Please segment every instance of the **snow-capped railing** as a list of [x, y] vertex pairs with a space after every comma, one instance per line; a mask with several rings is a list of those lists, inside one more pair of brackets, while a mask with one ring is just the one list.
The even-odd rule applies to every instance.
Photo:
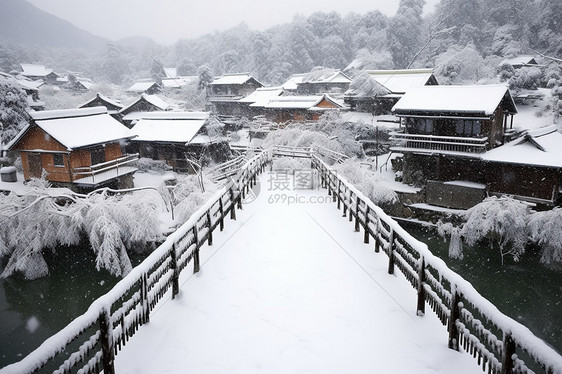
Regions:
[[79, 167], [73, 169], [72, 173], [76, 182], [81, 179], [91, 177], [91, 183], [95, 183], [96, 176], [106, 172], [115, 171], [115, 176], [120, 176], [119, 169], [134, 162], [138, 160], [140, 154], [131, 154], [109, 161], [85, 167]]
[[425, 312], [426, 301], [449, 331], [448, 346], [458, 351], [460, 347], [475, 358], [484, 371], [491, 373], [527, 373], [542, 372], [552, 374], [562, 374], [562, 357], [542, 340], [537, 337], [526, 327], [503, 314], [493, 304], [478, 293], [470, 283], [448, 268], [444, 261], [431, 253], [426, 244], [420, 242], [404, 230], [401, 226], [333, 170], [316, 155], [312, 155], [312, 164], [320, 173], [322, 187], [327, 188], [328, 193], [354, 224], [357, 232], [362, 228], [364, 232], [364, 242], [368, 243], [374, 237], [374, 252], [380, 252], [381, 248], [389, 256], [388, 273], [392, 275], [397, 267], [417, 291], [417, 313], [422, 316]]
[[271, 152], [264, 151], [246, 162], [239, 172], [228, 184], [218, 191], [160, 246], [118, 283], [106, 294], [94, 301], [85, 313], [74, 320], [61, 331], [45, 341], [41, 346], [20, 361], [0, 369], [0, 374], [17, 373], [51, 372], [58, 373], [114, 373], [114, 358], [122, 348], [141, 326], [149, 321], [151, 312], [171, 288], [173, 299], [179, 292], [179, 275], [192, 260], [194, 273], [200, 270], [199, 250], [206, 241], [210, 246], [213, 241], [213, 232], [218, 228], [223, 231], [226, 216], [236, 220], [236, 208], [241, 208], [243, 199], [257, 181], [257, 175], [265, 170], [266, 165], [271, 161]]
[[443, 151], [450, 152], [473, 153], [481, 153], [486, 151], [489, 144], [487, 137], [481, 138], [465, 137], [443, 136], [415, 134], [409, 134], [397, 132], [392, 132], [390, 139], [393, 143], [391, 149], [395, 151], [414, 150]]

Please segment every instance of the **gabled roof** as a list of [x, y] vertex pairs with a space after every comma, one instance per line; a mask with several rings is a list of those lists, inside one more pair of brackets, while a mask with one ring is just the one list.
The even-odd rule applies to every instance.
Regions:
[[152, 81], [148, 81], [144, 82], [136, 82], [125, 91], [134, 92], [144, 92], [149, 89], [153, 87], [157, 87], [158, 88], [160, 87], [156, 82]]
[[396, 103], [392, 109], [397, 115], [401, 115], [417, 113], [430, 113], [469, 114], [476, 115], [491, 116], [501, 104], [506, 112], [514, 114], [518, 112], [507, 86], [503, 85], [468, 85], [466, 86], [424, 86], [412, 89], [405, 93], [403, 97]]
[[328, 101], [338, 108], [343, 108], [344, 106], [342, 103], [328, 95], [316, 95], [312, 96], [282, 96], [271, 98], [268, 103], [263, 107], [273, 109], [310, 109], [315, 107], [324, 100]]
[[433, 69], [402, 69], [400, 70], [368, 70], [367, 72], [379, 83], [389, 90], [392, 94], [402, 94], [413, 88], [427, 85], [433, 78]]
[[144, 93], [143, 93], [140, 98], [123, 108], [122, 108], [120, 112], [125, 112], [142, 101], [146, 101], [146, 102], [151, 104], [161, 110], [167, 110], [171, 108], [171, 105], [167, 103], [155, 95], [151, 95]]
[[252, 80], [256, 82], [260, 85], [263, 86], [263, 85], [248, 73], [239, 73], [237, 74], [228, 74], [218, 77], [214, 78], [210, 85], [239, 85], [244, 84]]
[[340, 71], [336, 71], [331, 69], [322, 69], [320, 70], [315, 70], [309, 73], [304, 76], [301, 83], [321, 84], [326, 83], [350, 83], [351, 79], [346, 75]]
[[263, 106], [269, 102], [270, 98], [276, 97], [282, 95], [284, 91], [281, 87], [263, 87], [257, 89], [252, 93], [246, 97], [239, 100], [240, 103], [256, 104], [252, 106]]
[[121, 109], [122, 107], [123, 109], [123, 105], [120, 101], [114, 100], [100, 93], [97, 93], [96, 96], [87, 102], [83, 104], [82, 104], [77, 108], [83, 108], [89, 106], [87, 105], [97, 101], [100, 101], [109, 104], [109, 106]]
[[166, 78], [176, 78], [177, 76], [177, 69], [175, 68], [163, 68], [166, 75]]
[[19, 142], [24, 135], [34, 126], [37, 126], [69, 150], [76, 149], [99, 144], [104, 144], [134, 137], [130, 130], [109, 115], [105, 107], [94, 107], [92, 108], [72, 109], [31, 112], [32, 122], [25, 127], [8, 145], [10, 149]]
[[137, 141], [158, 142], [187, 143], [191, 142], [210, 117], [208, 112], [153, 112], [148, 113], [135, 124], [131, 130], [137, 137], [133, 140]]
[[198, 84], [199, 78], [198, 76], [181, 76], [183, 77], [167, 78], [163, 78], [162, 81], [162, 86], [165, 88], [180, 88], [190, 84], [195, 85], [193, 84]]
[[285, 83], [281, 85], [282, 88], [286, 90], [296, 90], [298, 86], [298, 84], [302, 83], [303, 80], [306, 74], [293, 74]]
[[23, 70], [22, 74], [20, 75], [29, 76], [44, 77], [48, 75], [48, 74], [52, 72], [52, 70], [48, 69], [45, 68], [45, 66], [36, 64], [22, 64], [24, 63], [20, 64], [20, 65]]
[[521, 55], [516, 57], [508, 58], [504, 59], [500, 64], [500, 66], [507, 63], [508, 64], [513, 66], [522, 65], [537, 65], [537, 63], [534, 56], [530, 55]]
[[513, 141], [484, 153], [481, 158], [487, 161], [549, 167], [562, 168], [562, 134], [557, 131], [556, 125], [550, 125], [550, 126], [528, 131], [521, 137]]

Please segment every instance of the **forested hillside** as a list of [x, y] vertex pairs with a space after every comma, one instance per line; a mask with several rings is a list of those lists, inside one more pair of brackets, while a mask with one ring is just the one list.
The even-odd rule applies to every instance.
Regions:
[[101, 53], [82, 49], [58, 48], [29, 49], [20, 43], [0, 42], [0, 69], [6, 70], [18, 62], [39, 62], [55, 69], [70, 69], [79, 71], [97, 80], [121, 84], [129, 83], [140, 77], [148, 77], [155, 61], [170, 67], [177, 67], [181, 75], [194, 75], [206, 65], [214, 75], [230, 72], [249, 72], [266, 84], [279, 84], [291, 74], [307, 72], [317, 66], [343, 69], [355, 60], [355, 66], [373, 69], [417, 67], [434, 67], [438, 75], [448, 83], [466, 80], [473, 81], [495, 75], [501, 59], [520, 54], [542, 54], [562, 58], [562, 3], [558, 0], [442, 0], [433, 13], [422, 15], [424, 0], [401, 0], [397, 13], [390, 18], [376, 10], [365, 14], [346, 14], [317, 12], [307, 17], [297, 16], [290, 23], [274, 26], [264, 31], [255, 31], [242, 24], [234, 28], [193, 39], [183, 39], [171, 46], [161, 46], [148, 40], [133, 43], [122, 41], [108, 42]]

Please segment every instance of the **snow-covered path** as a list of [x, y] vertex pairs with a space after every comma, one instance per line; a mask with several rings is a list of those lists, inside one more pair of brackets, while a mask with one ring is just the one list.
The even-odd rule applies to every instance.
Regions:
[[[224, 232], [216, 235], [213, 247], [202, 247], [202, 269], [197, 275], [186, 274], [180, 279], [181, 291], [178, 299], [165, 301], [152, 313], [150, 323], [142, 327], [116, 357], [116, 373], [355, 373], [481, 373], [471, 356], [447, 349], [447, 332], [430, 310], [424, 318], [416, 316], [416, 293], [401, 275], [387, 275], [387, 257], [382, 253], [374, 253], [372, 244], [363, 244], [363, 238], [328, 198], [325, 190], [271, 191], [267, 173], [261, 177], [261, 192], [258, 199], [237, 212], [237, 221], [228, 221]], [[288, 198], [297, 196], [300, 203], [287, 204]], [[283, 204], [283, 193], [287, 198]]]

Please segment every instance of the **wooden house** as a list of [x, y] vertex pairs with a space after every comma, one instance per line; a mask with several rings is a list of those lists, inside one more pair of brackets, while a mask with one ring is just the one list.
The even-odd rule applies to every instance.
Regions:
[[244, 116], [245, 104], [239, 102], [239, 100], [244, 98], [259, 88], [264, 86], [253, 77], [245, 72], [239, 74], [230, 74], [217, 77], [207, 86], [207, 97], [212, 106], [215, 113], [219, 115], [234, 116]]
[[500, 64], [500, 67], [506, 64], [510, 65], [511, 66], [515, 69], [519, 69], [523, 67], [539, 67], [539, 66], [534, 56], [528, 55], [521, 55], [513, 57], [504, 59]]
[[121, 148], [126, 141], [135, 136], [128, 129], [109, 115], [104, 107], [31, 112], [32, 121], [8, 144], [8, 149], [20, 151], [25, 180], [42, 177], [43, 169], [46, 173], [46, 179], [56, 185], [68, 187], [74, 190], [90, 190], [104, 186], [119, 188], [132, 187], [132, 175], [137, 169], [130, 164], [138, 159], [138, 155], [124, 155]]
[[[272, 121], [280, 123], [291, 121], [317, 121], [321, 115], [328, 111], [339, 110], [345, 109], [343, 103], [325, 94], [317, 96], [280, 96], [272, 98], [262, 107], [266, 114], [266, 118]], [[254, 106], [255, 104], [250, 105]]]
[[376, 115], [390, 114], [392, 108], [405, 93], [411, 89], [428, 85], [439, 85], [433, 73], [432, 69], [403, 69], [401, 70], [367, 70], [368, 74], [373, 78], [380, 88], [375, 95], [362, 93], [360, 90], [350, 90], [346, 92], [344, 100], [350, 107], [352, 111], [366, 112]]
[[265, 115], [265, 111], [264, 107], [269, 101], [269, 100], [283, 95], [286, 92], [280, 87], [263, 87], [257, 89], [249, 95], [239, 100], [242, 110], [244, 116], [249, 118], [257, 116]]
[[46, 69], [45, 66], [36, 64], [20, 64], [22, 71], [20, 74], [25, 77], [32, 80], [41, 80], [48, 84], [55, 84], [57, 80], [60, 76], [51, 69]]
[[136, 82], [125, 91], [138, 94], [144, 94], [153, 95], [162, 92], [162, 88], [157, 82], [150, 80], [152, 81], [144, 81]]
[[296, 94], [297, 90], [299, 84], [303, 82], [303, 80], [307, 74], [301, 73], [303, 74], [295, 74], [291, 75], [287, 81], [280, 86], [286, 91], [291, 92]]
[[119, 102], [97, 92], [96, 96], [87, 102], [79, 106], [78, 108], [88, 108], [101, 106], [106, 107], [109, 114], [115, 118], [118, 114], [121, 109], [123, 109], [123, 105]]
[[157, 160], [164, 160], [174, 171], [183, 172], [190, 172], [194, 170], [188, 160], [199, 162], [203, 156], [207, 156], [216, 162], [225, 162], [228, 150], [228, 143], [222, 138], [211, 138], [207, 132], [207, 126], [211, 115], [207, 112], [177, 112], [157, 112], [145, 113], [141, 119], [135, 124], [131, 130], [136, 137], [131, 141], [131, 146], [135, 147], [135, 151], [139, 153], [141, 157], [151, 158]]
[[143, 93], [139, 98], [130, 104], [122, 108], [119, 112], [120, 120], [129, 128], [133, 126], [134, 122], [140, 119], [145, 112], [164, 111], [174, 110], [173, 106], [169, 104], [156, 95], [149, 95]]
[[[486, 195], [481, 192], [490, 180], [489, 172], [482, 161], [482, 155], [486, 152], [502, 145], [513, 138], [515, 133], [512, 129], [513, 115], [518, 112], [506, 85], [472, 85], [470, 86], [425, 86], [410, 90], [401, 98], [393, 108], [393, 112], [401, 119], [401, 131], [391, 133], [391, 151], [402, 154], [402, 171], [403, 181], [410, 184], [423, 185], [427, 187], [426, 194], [427, 201], [435, 205], [441, 200], [443, 206], [466, 209], [479, 201], [472, 198], [469, 203], [456, 199], [446, 199], [445, 196], [458, 196], [469, 193], [466, 189], [475, 188], [474, 195], [480, 196], [480, 201]], [[458, 188], [463, 188], [462, 194]]]
[[320, 70], [315, 70], [303, 76], [301, 81], [297, 85], [297, 94], [302, 95], [319, 95], [323, 94], [338, 95], [342, 95], [348, 90], [351, 80], [347, 75], [340, 71], [329, 69], [318, 69]]

